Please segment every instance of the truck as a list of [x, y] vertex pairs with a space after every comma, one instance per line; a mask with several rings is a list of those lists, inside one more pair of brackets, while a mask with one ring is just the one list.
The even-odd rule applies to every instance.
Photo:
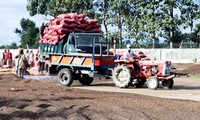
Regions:
[[110, 76], [115, 65], [114, 60], [114, 55], [110, 53], [109, 48], [110, 50], [111, 43], [107, 42], [104, 37], [102, 33], [77, 33], [73, 32], [66, 35], [56, 44], [54, 45], [42, 43], [40, 45], [40, 55], [45, 57], [45, 58], [49, 60], [49, 74], [57, 74], [58, 76], [59, 81], [62, 85], [69, 86], [73, 83], [73, 80], [77, 80], [83, 85], [89, 85], [92, 83], [95, 76]]

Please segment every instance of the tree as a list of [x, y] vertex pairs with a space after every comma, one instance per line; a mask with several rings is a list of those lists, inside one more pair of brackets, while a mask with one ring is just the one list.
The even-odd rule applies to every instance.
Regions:
[[197, 24], [193, 32], [192, 33], [192, 41], [196, 43], [196, 48], [200, 48], [200, 24]]
[[[152, 41], [152, 48], [155, 48], [156, 44], [156, 41], [158, 41], [160, 24], [158, 24], [161, 20], [159, 9], [160, 1], [156, 0], [134, 0], [135, 2], [132, 6], [133, 8], [131, 9], [132, 15], [130, 16], [134, 16], [131, 18], [135, 21], [132, 22], [133, 26], [132, 28], [136, 28], [135, 31], [135, 36], [137, 36], [138, 36], [140, 40], [140, 38], [144, 39], [148, 39]], [[138, 37], [134, 37], [136, 38]], [[137, 39], [136, 40], [137, 42]]]
[[26, 47], [26, 45], [29, 45], [30, 48], [37, 48], [38, 46], [39, 36], [38, 38], [39, 34], [39, 28], [37, 28], [34, 22], [28, 19], [22, 18], [20, 22], [21, 28], [21, 30], [17, 28], [15, 29], [15, 33], [19, 35], [21, 38], [21, 45], [24, 47]]
[[164, 32], [163, 36], [168, 40], [170, 44], [170, 48], [173, 48], [173, 42], [174, 42], [173, 40], [175, 29], [181, 25], [181, 22], [179, 17], [177, 13], [175, 15], [174, 11], [175, 9], [179, 9], [181, 5], [180, 2], [180, 0], [175, 1], [173, 0], [163, 0], [161, 5], [160, 6], [160, 10], [162, 17], [162, 21], [160, 21], [161, 27]]
[[181, 12], [181, 18], [185, 29], [186, 28], [189, 26], [190, 28], [190, 32], [192, 32], [194, 27], [194, 20], [196, 20], [200, 18], [200, 5], [195, 2], [192, 0], [182, 0], [182, 3], [181, 1], [182, 6], [180, 10]]
[[81, 13], [85, 12], [91, 15], [92, 11], [90, 11], [92, 8], [93, 1], [91, 0], [27, 0], [27, 10], [28, 10], [30, 15], [33, 16], [37, 14], [48, 15], [55, 17], [60, 14], [63, 13], [69, 13], [74, 12]]
[[109, 23], [110, 13], [109, 15], [110, 7], [110, 0], [96, 0], [98, 1], [94, 1], [93, 5], [93, 9], [97, 12], [95, 12], [98, 20], [102, 23], [105, 29], [106, 39], [106, 41], [109, 34], [108, 31], [108, 25], [112, 24], [111, 23], [110, 21]]
[[110, 0], [110, 16], [111, 20], [110, 18], [112, 24], [118, 27], [119, 33], [119, 43], [121, 48], [122, 46], [122, 34], [123, 30], [122, 32], [123, 28], [122, 27], [124, 26], [125, 18], [127, 18], [126, 16], [130, 15], [129, 14], [129, 1], [127, 0]]

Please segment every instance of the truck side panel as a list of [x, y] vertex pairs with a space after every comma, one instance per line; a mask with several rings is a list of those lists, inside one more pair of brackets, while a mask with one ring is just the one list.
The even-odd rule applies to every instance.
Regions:
[[79, 67], [83, 67], [90, 68], [92, 71], [94, 68], [94, 66], [92, 61], [92, 57], [80, 56], [75, 56], [59, 55], [51, 55], [50, 58], [50, 63], [53, 65], [57, 65], [62, 66], [60, 65], [67, 66]]

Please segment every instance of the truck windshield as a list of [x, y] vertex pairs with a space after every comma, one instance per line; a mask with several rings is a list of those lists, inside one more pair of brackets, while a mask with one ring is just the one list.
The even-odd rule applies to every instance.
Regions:
[[[77, 45], [80, 46], [92, 46], [93, 45], [93, 41], [95, 41], [95, 46], [99, 46], [100, 44], [98, 43], [103, 42], [105, 43], [105, 40], [103, 36], [99, 35], [77, 35], [76, 37], [77, 41]], [[103, 44], [101, 45], [105, 46], [107, 45]]]
[[[101, 35], [90, 35], [86, 34], [88, 35], [76, 35], [76, 43], [77, 47], [79, 50], [79, 52], [92, 53], [93, 49], [93, 42], [96, 42], [94, 43], [95, 47], [95, 53], [100, 53], [100, 46], [101, 47], [103, 48], [101, 48], [103, 52], [104, 51], [107, 49], [107, 44], [106, 46], [104, 37]], [[100, 45], [101, 42], [105, 43], [103, 44], [101, 44], [101, 46]]]

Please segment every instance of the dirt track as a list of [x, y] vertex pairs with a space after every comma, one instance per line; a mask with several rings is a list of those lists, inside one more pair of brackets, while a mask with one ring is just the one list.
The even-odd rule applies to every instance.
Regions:
[[[6, 75], [0, 75], [0, 119], [6, 120], [11, 119], [54, 119], [60, 120], [64, 119], [73, 120], [81, 119], [82, 120], [100, 120], [120, 120], [139, 119], [148, 120], [152, 119], [167, 120], [171, 119], [174, 120], [180, 119], [189, 120], [195, 120], [199, 119], [200, 115], [200, 102], [191, 101], [187, 100], [165, 99], [160, 98], [134, 94], [127, 93], [105, 92], [92, 91], [76, 89], [71, 87], [66, 87], [58, 84], [58, 82], [52, 79], [48, 78], [41, 81], [34, 80], [20, 79], [11, 74]], [[80, 86], [78, 82], [73, 83], [74, 87]], [[96, 82], [96, 86], [103, 85]], [[105, 85], [112, 86], [112, 84], [103, 84]]]

